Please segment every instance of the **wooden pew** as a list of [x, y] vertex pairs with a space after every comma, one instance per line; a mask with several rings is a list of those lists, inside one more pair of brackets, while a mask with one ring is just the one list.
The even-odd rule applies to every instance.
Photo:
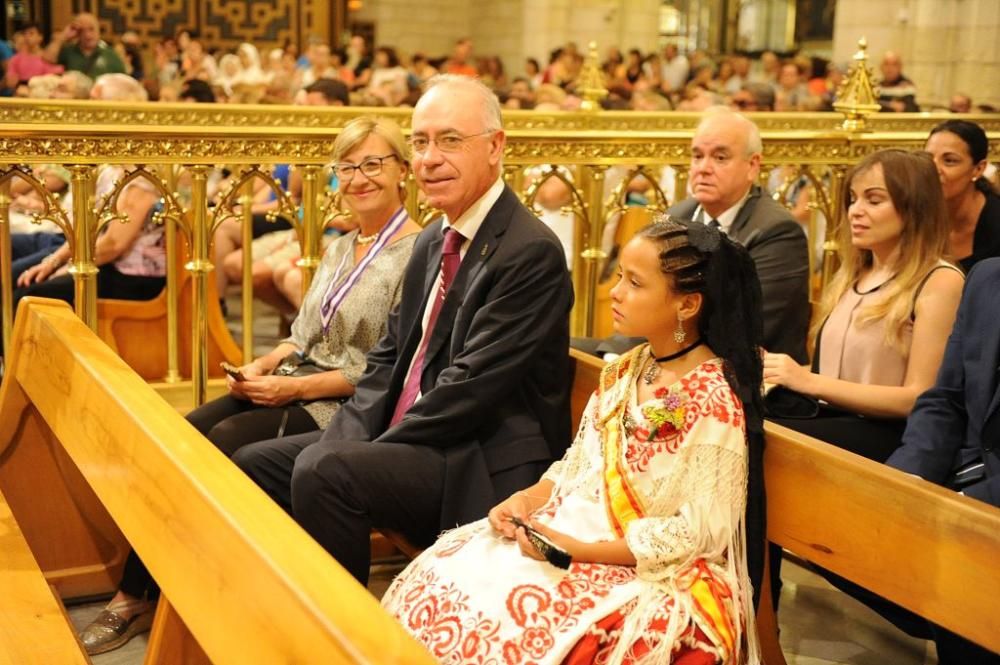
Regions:
[[765, 475], [768, 498], [768, 538], [797, 556], [821, 566], [991, 650], [1000, 652], [1000, 621], [996, 614], [1000, 583], [995, 564], [1000, 551], [1000, 509], [866, 459], [772, 423], [766, 423]]
[[[64, 597], [113, 591], [128, 539], [163, 589], [146, 664], [243, 664], [381, 662], [432, 663], [432, 658], [330, 556], [107, 347], [62, 303], [27, 298], [18, 310], [9, 365], [0, 392], [0, 487], [41, 569]], [[33, 607], [28, 599], [7, 597], [7, 586], [0, 600], [0, 636], [22, 631], [31, 643], [26, 624]], [[19, 563], [5, 561], [4, 575], [13, 574]]]
[[[768, 504], [767, 525], [768, 538], [799, 557], [827, 569], [988, 648], [1000, 652], [1000, 621], [995, 613], [1000, 592], [1000, 577], [995, 568], [1000, 549], [1000, 510], [777, 425], [766, 423], [765, 477]], [[603, 361], [571, 349], [576, 368], [572, 394], [573, 417], [576, 423], [596, 385]], [[767, 665], [784, 665], [769, 595], [764, 589], [758, 616], [758, 629]]]
[[61, 603], [44, 577], [4, 497], [0, 493], [0, 587], [3, 591], [0, 603], [0, 665], [48, 665], [54, 663], [69, 665], [82, 665], [90, 662], [69, 623]]

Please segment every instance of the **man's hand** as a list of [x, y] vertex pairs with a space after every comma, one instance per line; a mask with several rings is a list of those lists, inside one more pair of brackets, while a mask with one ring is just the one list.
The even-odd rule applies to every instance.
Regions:
[[76, 40], [78, 36], [78, 27], [74, 21], [67, 25], [59, 35], [58, 37], [62, 42], [67, 42]]

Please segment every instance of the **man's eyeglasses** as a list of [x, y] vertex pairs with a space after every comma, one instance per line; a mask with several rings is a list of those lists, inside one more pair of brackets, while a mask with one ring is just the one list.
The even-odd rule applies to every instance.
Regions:
[[755, 106], [755, 101], [751, 99], [733, 98], [730, 102], [737, 108], [745, 110], [751, 107]]
[[348, 182], [352, 180], [356, 171], [360, 171], [364, 175], [368, 177], [374, 177], [379, 175], [383, 169], [383, 160], [397, 158], [396, 154], [389, 154], [381, 157], [371, 157], [367, 158], [358, 165], [347, 163], [338, 163], [333, 166], [333, 171], [341, 182]]
[[464, 143], [470, 139], [481, 136], [494, 134], [497, 130], [487, 130], [475, 134], [467, 135], [463, 135], [456, 133], [448, 133], [436, 136], [432, 139], [425, 136], [412, 136], [409, 142], [414, 153], [419, 154], [423, 154], [429, 147], [432, 142], [441, 152], [450, 153], [459, 151]]

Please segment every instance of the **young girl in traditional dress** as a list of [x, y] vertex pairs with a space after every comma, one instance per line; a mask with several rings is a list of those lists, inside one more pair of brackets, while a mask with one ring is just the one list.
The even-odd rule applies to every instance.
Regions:
[[[538, 483], [509, 497], [491, 510], [487, 518], [446, 533], [395, 580], [383, 599], [384, 606], [443, 663], [669, 663], [694, 664], [759, 662], [747, 565], [744, 523], [749, 481], [752, 495], [758, 493], [761, 419], [759, 415], [761, 311], [759, 283], [747, 252], [710, 226], [664, 218], [640, 231], [622, 250], [619, 281], [612, 291], [615, 331], [650, 340], [603, 368], [599, 387], [587, 404], [575, 443]], [[523, 521], [572, 558], [567, 570], [549, 563], [513, 518]]]

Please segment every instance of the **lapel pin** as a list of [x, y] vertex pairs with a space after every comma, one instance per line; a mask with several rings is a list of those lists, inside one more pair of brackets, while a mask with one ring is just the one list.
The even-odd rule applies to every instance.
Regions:
[[485, 256], [487, 252], [488, 248], [488, 244], [484, 244], [481, 251], [481, 256]]

